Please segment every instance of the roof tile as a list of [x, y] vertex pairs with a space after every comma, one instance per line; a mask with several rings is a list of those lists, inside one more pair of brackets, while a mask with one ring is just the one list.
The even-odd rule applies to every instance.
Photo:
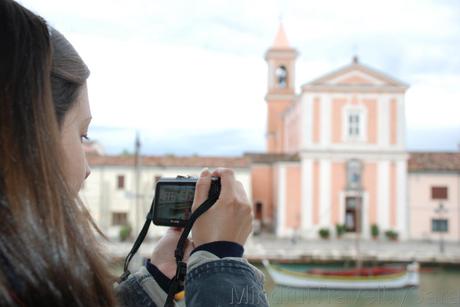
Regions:
[[[250, 161], [248, 158], [242, 157], [212, 157], [190, 156], [176, 156], [167, 155], [163, 156], [140, 156], [141, 165], [146, 166], [177, 167], [221, 167], [242, 168], [249, 167]], [[133, 166], [135, 163], [135, 155], [123, 156], [102, 156], [90, 155], [88, 159], [89, 164], [95, 166]]]
[[409, 159], [408, 164], [408, 168], [409, 172], [432, 171], [442, 171], [455, 172], [460, 171], [460, 152], [412, 152]]

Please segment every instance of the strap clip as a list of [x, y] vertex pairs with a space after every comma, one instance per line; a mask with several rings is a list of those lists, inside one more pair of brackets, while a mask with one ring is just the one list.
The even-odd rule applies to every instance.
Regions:
[[118, 282], [121, 283], [127, 279], [130, 274], [130, 272], [131, 271], [128, 270], [124, 271], [122, 275], [120, 277]]

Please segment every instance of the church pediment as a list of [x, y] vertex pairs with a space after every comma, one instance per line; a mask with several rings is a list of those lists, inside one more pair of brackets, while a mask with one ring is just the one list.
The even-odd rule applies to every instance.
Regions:
[[330, 78], [322, 84], [335, 85], [341, 85], [339, 84], [348, 85], [383, 85], [386, 83], [385, 81], [370, 75], [359, 70], [352, 70], [352, 71], [341, 74], [335, 77]]
[[381, 87], [390, 88], [407, 89], [408, 85], [396, 79], [362, 64], [358, 63], [355, 59], [352, 64], [348, 65], [312, 81], [302, 86], [303, 89], [310, 89], [318, 87], [329, 87], [348, 88], [346, 87], [355, 88], [359, 87], [370, 88], [376, 88]]

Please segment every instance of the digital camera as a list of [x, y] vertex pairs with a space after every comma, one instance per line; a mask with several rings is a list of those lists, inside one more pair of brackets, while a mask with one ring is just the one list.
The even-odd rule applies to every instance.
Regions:
[[[176, 178], [161, 178], [156, 184], [153, 211], [153, 224], [161, 226], [166, 226], [185, 227], [186, 224], [191, 214], [192, 206], [194, 200], [195, 188], [198, 178], [194, 177], [182, 177], [180, 176]], [[218, 196], [220, 193], [220, 178], [216, 177], [212, 177], [209, 195], [214, 195]]]

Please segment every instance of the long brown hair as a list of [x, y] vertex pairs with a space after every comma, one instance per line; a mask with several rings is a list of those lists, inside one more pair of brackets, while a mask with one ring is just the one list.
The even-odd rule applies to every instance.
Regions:
[[0, 299], [0, 306], [32, 305], [61, 306], [113, 306], [115, 302], [111, 284], [112, 278], [108, 272], [105, 259], [99, 250], [93, 230], [95, 226], [84, 206], [72, 196], [66, 183], [63, 171], [64, 167], [60, 145], [59, 125], [65, 113], [69, 110], [89, 72], [69, 43], [57, 32], [48, 28], [45, 21], [12, 0], [0, 0]]

